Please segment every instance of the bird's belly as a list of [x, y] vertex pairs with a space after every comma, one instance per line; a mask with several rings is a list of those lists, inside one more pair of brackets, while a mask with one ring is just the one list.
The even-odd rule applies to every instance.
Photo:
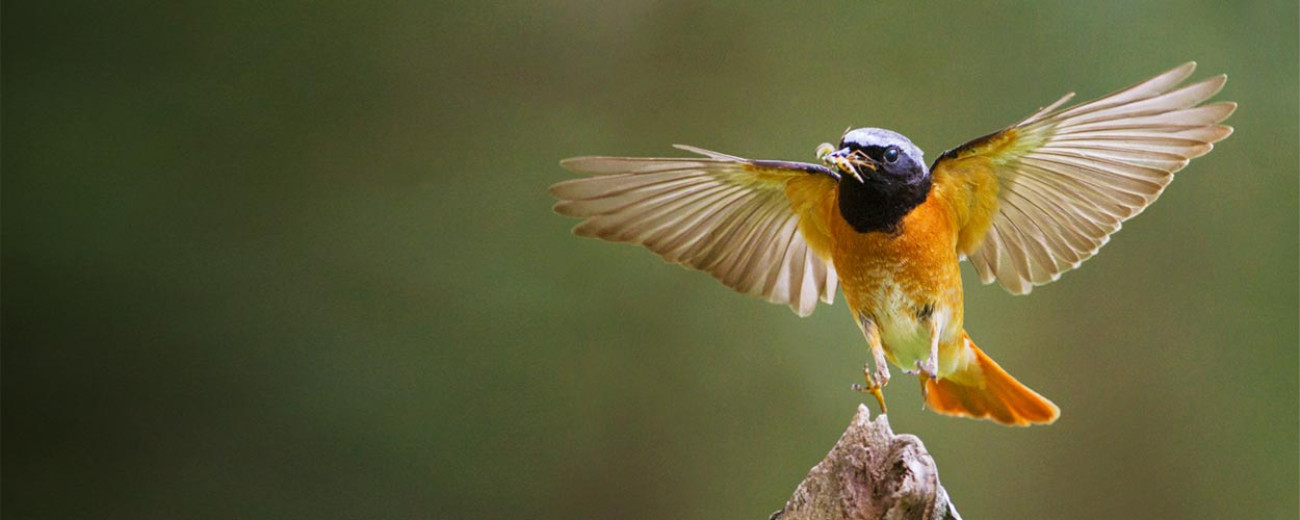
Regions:
[[[941, 348], [958, 343], [962, 329], [962, 288], [956, 248], [956, 232], [942, 205], [931, 198], [930, 202], [919, 207], [906, 217], [899, 233], [856, 233], [844, 226], [834, 230], [834, 262], [847, 303], [859, 322], [869, 318], [878, 327], [883, 347], [893, 363], [911, 369], [916, 362], [929, 356], [932, 331], [937, 329]], [[944, 369], [941, 351], [940, 372]]]
[[918, 360], [925, 360], [929, 356], [933, 331], [937, 325], [941, 345], [949, 345], [959, 336], [962, 329], [960, 304], [955, 305], [951, 302], [960, 300], [960, 285], [939, 288], [935, 291], [909, 292], [905, 284], [887, 282], [877, 284], [864, 300], [849, 305], [860, 313], [859, 319], [866, 318], [873, 320], [878, 328], [883, 346], [892, 363], [907, 369], [913, 368]]
[[917, 361], [927, 358], [930, 348], [931, 333], [929, 323], [923, 323], [919, 317], [905, 313], [885, 311], [876, 313], [877, 323], [880, 329], [882, 343], [894, 364], [906, 368], [912, 368]]

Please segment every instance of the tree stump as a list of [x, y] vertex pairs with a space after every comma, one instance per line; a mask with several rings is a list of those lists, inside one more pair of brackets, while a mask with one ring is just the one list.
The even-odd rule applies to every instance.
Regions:
[[824, 460], [815, 466], [795, 491], [783, 510], [775, 512], [768, 520], [866, 520], [889, 519], [962, 520], [940, 483], [937, 466], [919, 438], [912, 435], [895, 435], [884, 414], [872, 421], [867, 407], [860, 404], [857, 412], [848, 428]]

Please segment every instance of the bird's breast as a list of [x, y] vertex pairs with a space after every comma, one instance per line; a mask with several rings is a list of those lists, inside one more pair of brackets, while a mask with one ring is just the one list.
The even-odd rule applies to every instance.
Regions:
[[842, 219], [835, 219], [831, 227], [833, 260], [847, 301], [855, 316], [869, 317], [878, 325], [886, 347], [899, 363], [908, 364], [928, 353], [931, 320], [940, 320], [945, 343], [961, 331], [962, 309], [962, 290], [956, 246], [957, 228], [947, 204], [932, 192], [925, 202], [906, 215], [896, 233], [873, 232], [860, 234]]

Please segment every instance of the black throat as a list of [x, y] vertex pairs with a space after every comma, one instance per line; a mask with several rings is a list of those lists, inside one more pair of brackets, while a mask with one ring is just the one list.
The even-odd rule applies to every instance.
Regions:
[[927, 175], [922, 182], [911, 184], [880, 183], [869, 180], [865, 183], [860, 183], [846, 175], [839, 184], [838, 206], [842, 217], [857, 231], [861, 233], [875, 232], [896, 233], [900, 231], [903, 218], [926, 200], [932, 185], [932, 180]]

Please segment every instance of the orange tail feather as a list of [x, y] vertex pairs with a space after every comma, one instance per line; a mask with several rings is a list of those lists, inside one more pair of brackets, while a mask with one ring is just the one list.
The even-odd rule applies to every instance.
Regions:
[[1059, 408], [1053, 403], [1022, 384], [1008, 374], [995, 362], [986, 355], [967, 336], [963, 339], [966, 346], [973, 351], [973, 360], [958, 373], [936, 381], [922, 375], [927, 406], [939, 413], [977, 418], [986, 418], [1005, 425], [1026, 426], [1032, 424], [1050, 424], [1059, 417]]

